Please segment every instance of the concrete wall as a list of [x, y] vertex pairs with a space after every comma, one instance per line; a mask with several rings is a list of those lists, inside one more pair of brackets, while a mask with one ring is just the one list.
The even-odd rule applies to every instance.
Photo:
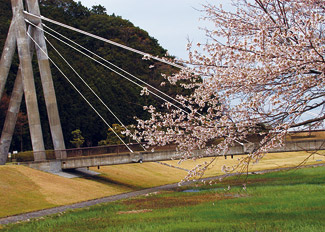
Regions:
[[52, 160], [48, 161], [39, 161], [24, 163], [20, 163], [23, 165], [36, 169], [47, 172], [53, 173], [57, 173], [61, 171], [62, 171], [61, 165], [61, 161], [59, 160]]

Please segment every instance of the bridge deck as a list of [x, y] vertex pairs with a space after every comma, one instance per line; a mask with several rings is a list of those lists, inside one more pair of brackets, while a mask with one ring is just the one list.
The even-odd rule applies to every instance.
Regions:
[[[133, 153], [127, 152], [116, 154], [109, 154], [93, 155], [74, 157], [63, 159], [24, 163], [24, 165], [40, 170], [52, 172], [57, 172], [61, 170], [72, 169], [87, 167], [91, 167], [112, 165], [125, 164], [139, 162], [146, 162], [163, 161], [180, 158], [175, 150], [163, 150], [165, 151], [147, 152], [135, 152]], [[273, 149], [269, 151], [270, 153], [281, 152], [308, 151], [321, 150], [325, 150], [325, 140], [311, 140], [307, 141], [286, 142], [285, 146]], [[254, 147], [254, 144], [244, 144], [244, 146], [239, 145], [231, 148], [226, 154], [227, 156], [234, 155], [240, 155], [249, 154]], [[198, 150], [193, 155], [197, 157], [208, 157], [217, 156], [221, 154], [205, 154], [205, 150]]]
[[[175, 159], [179, 158], [179, 156], [176, 152], [172, 150], [167, 151], [147, 152], [123, 153], [124, 154], [105, 155], [101, 155], [91, 156], [77, 157], [65, 159], [61, 160], [61, 165], [62, 169], [71, 169], [83, 167], [101, 166], [123, 164], [138, 162], [148, 162], [161, 161]], [[321, 150], [325, 150], [325, 140], [312, 140], [310, 141], [306, 141], [288, 142], [282, 147], [273, 149], [268, 152], [283, 152], [304, 151]], [[226, 155], [239, 155], [248, 154], [253, 147], [243, 145], [245, 146], [237, 146], [233, 147], [228, 151]], [[204, 150], [194, 152], [194, 156], [199, 157], [217, 156], [219, 154], [206, 155]]]

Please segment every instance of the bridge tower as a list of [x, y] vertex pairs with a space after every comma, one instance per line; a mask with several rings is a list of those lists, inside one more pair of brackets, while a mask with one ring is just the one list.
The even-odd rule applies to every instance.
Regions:
[[[23, 95], [24, 93], [27, 111], [28, 121], [35, 161], [42, 161], [46, 160], [45, 150], [42, 132], [39, 112], [36, 94], [34, 78], [32, 66], [32, 57], [35, 50], [37, 58], [45, 101], [52, 139], [56, 157], [58, 159], [67, 157], [64, 151], [65, 147], [63, 136], [54, 88], [47, 51], [44, 33], [40, 30], [31, 26], [27, 26], [25, 21], [24, 8], [30, 13], [36, 15], [40, 15], [40, 12], [38, 0], [25, 0], [25, 6], [23, 0], [11, 0], [13, 17], [11, 23], [3, 50], [0, 62], [0, 100], [2, 96], [14, 54], [17, 48], [19, 60], [19, 67], [12, 92], [9, 105], [1, 135], [0, 144], [0, 165], [6, 164], [8, 154]], [[29, 19], [35, 25], [42, 28], [41, 19]], [[36, 47], [35, 43], [40, 45]], [[32, 40], [28, 34], [33, 38]]]

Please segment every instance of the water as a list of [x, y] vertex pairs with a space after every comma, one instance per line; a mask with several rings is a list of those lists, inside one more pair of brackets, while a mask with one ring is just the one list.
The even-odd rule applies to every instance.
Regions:
[[184, 192], [188, 192], [192, 193], [195, 192], [199, 192], [203, 190], [197, 189], [188, 189], [183, 191]]
[[214, 188], [210, 189], [188, 189], [181, 192], [190, 192], [191, 193], [205, 191], [213, 191], [224, 190], [224, 188]]

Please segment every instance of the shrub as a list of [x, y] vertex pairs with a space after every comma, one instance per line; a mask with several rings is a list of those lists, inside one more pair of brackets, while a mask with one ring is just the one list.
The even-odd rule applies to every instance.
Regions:
[[[34, 161], [34, 156], [33, 151], [27, 151], [23, 152], [19, 152], [18, 154], [14, 154], [12, 155], [12, 159], [16, 159], [17, 162], [25, 162]], [[47, 150], [46, 153], [46, 159], [48, 160], [55, 159], [55, 155], [54, 150]]]

